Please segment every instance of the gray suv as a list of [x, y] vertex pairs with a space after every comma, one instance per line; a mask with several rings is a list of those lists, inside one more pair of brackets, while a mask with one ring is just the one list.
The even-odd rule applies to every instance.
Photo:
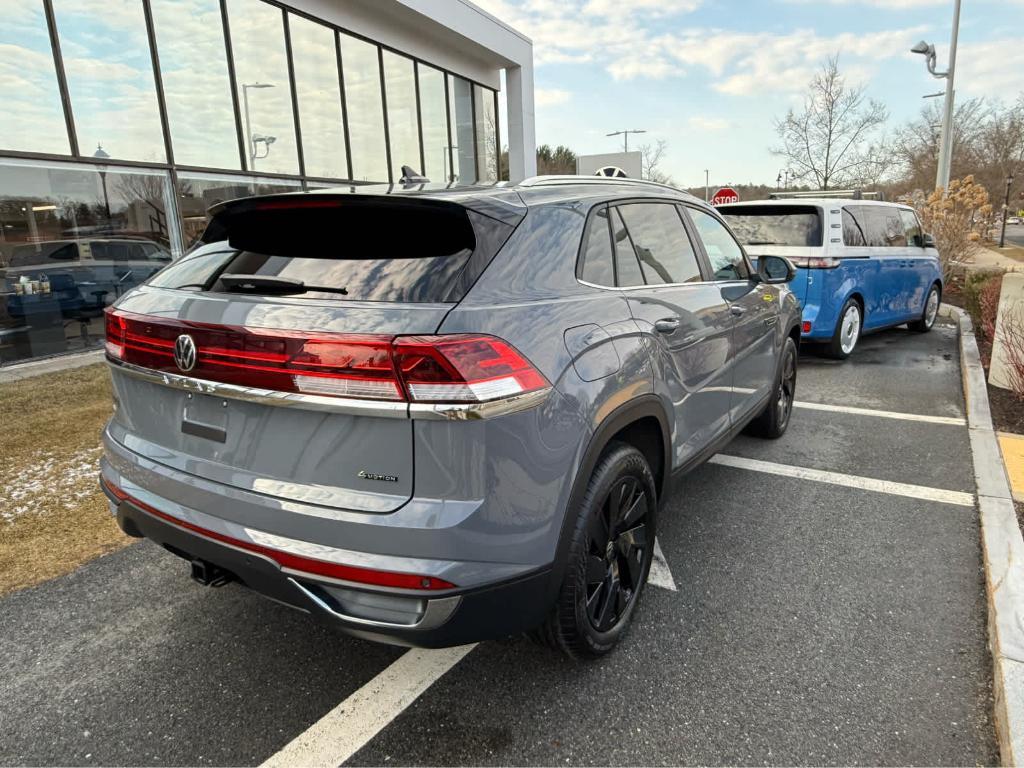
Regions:
[[523, 632], [575, 656], [596, 656], [611, 650], [632, 620], [651, 565], [658, 514], [673, 480], [707, 459], [744, 428], [775, 438], [786, 430], [794, 397], [800, 309], [787, 284], [795, 270], [783, 257], [762, 257], [757, 272], [714, 208], [670, 187], [619, 179], [540, 177], [516, 185], [481, 188], [343, 189], [252, 198], [217, 205], [200, 247], [121, 299], [106, 314], [106, 354], [112, 370], [115, 410], [103, 436], [102, 486], [125, 533], [150, 539], [189, 561], [194, 579], [215, 586], [233, 581], [325, 619], [352, 635], [413, 646], [447, 646]]

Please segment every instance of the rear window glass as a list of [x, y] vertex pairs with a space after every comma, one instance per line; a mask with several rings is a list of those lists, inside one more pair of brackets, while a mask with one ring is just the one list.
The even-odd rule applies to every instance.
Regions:
[[730, 227], [742, 244], [752, 246], [766, 245], [773, 246], [817, 247], [822, 245], [822, 236], [821, 215], [818, 208], [810, 206], [750, 206], [748, 207], [728, 207], [720, 210], [728, 222]]
[[216, 215], [204, 238], [213, 243], [162, 271], [150, 284], [161, 287], [321, 300], [435, 303], [459, 301], [511, 230], [510, 226], [458, 205], [372, 199], [349, 199], [338, 202], [317, 197], [303, 202], [251, 199], [246, 206]]

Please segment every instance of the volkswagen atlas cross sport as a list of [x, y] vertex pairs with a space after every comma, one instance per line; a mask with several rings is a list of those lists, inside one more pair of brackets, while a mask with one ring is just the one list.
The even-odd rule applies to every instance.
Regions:
[[575, 656], [609, 652], [632, 620], [651, 565], [658, 515], [672, 478], [701, 463], [745, 426], [771, 438], [783, 434], [790, 418], [796, 378], [799, 305], [786, 286], [795, 270], [784, 258], [762, 259], [758, 273], [714, 209], [673, 188], [621, 180], [540, 177], [514, 186], [449, 189], [424, 185], [400, 194], [365, 188], [248, 198], [215, 206], [201, 246], [119, 300], [107, 315], [106, 355], [111, 366], [116, 410], [103, 435], [102, 485], [125, 533], [149, 538], [190, 562], [193, 578], [212, 586], [232, 581], [321, 617], [357, 636], [416, 646], [446, 646], [523, 632]]
[[791, 287], [803, 305], [802, 340], [816, 344], [830, 356], [840, 359], [850, 356], [863, 333], [905, 324], [913, 331], [929, 332], [937, 316], [942, 294], [942, 272], [933, 238], [924, 232], [914, 210], [908, 206], [865, 200], [808, 197], [723, 205], [719, 209], [752, 256], [771, 254], [789, 257], [799, 269]]

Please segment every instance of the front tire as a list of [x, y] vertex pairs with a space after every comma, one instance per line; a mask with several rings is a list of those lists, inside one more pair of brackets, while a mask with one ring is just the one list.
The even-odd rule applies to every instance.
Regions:
[[863, 322], [861, 306], [853, 297], [846, 301], [841, 310], [835, 331], [827, 349], [829, 356], [838, 359], [846, 359], [854, 350], [861, 334]]
[[908, 323], [908, 328], [913, 331], [922, 333], [930, 331], [936, 319], [941, 300], [941, 292], [938, 285], [934, 284], [931, 288], [925, 303], [921, 318], [919, 320]]
[[534, 634], [535, 639], [574, 658], [596, 658], [608, 653], [615, 647], [630, 625], [651, 566], [656, 532], [656, 493], [653, 475], [642, 453], [630, 445], [614, 442], [609, 447], [590, 478], [573, 531], [566, 570], [556, 603], [545, 622]]
[[750, 423], [749, 432], [756, 436], [769, 439], [777, 439], [785, 433], [789, 423], [795, 397], [798, 354], [796, 344], [791, 337], [787, 337], [783, 349], [772, 395], [763, 412]]

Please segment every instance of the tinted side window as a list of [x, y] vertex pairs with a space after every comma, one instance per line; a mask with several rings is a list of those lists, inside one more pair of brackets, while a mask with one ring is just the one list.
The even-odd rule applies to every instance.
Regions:
[[620, 206], [620, 211], [633, 244], [647, 284], [676, 283], [694, 282], [702, 280], [696, 256], [676, 207], [672, 204], [640, 203]]
[[867, 246], [867, 241], [865, 229], [866, 223], [861, 216], [855, 215], [853, 208], [845, 208], [842, 213], [842, 221], [843, 241], [846, 246]]
[[[855, 205], [846, 207], [845, 211], [849, 213], [856, 223], [864, 239], [863, 245], [880, 248], [889, 247], [888, 223], [885, 209], [879, 206]], [[844, 241], [847, 245], [862, 244], [846, 242], [844, 236]]]
[[617, 208], [612, 208], [611, 213], [611, 218], [616, 265], [619, 286], [635, 286], [644, 284], [644, 279], [627, 229]]
[[603, 286], [615, 286], [615, 278], [607, 208], [602, 206], [593, 215], [590, 222], [586, 241], [584, 246], [581, 273], [581, 278], [590, 283]]
[[715, 280], [746, 280], [749, 276], [749, 272], [741, 249], [727, 229], [715, 217], [701, 210], [690, 208], [689, 213], [695, 225], [709, 259]]
[[920, 224], [916, 216], [912, 211], [904, 209], [900, 209], [899, 214], [904, 226], [906, 236], [907, 244], [919, 247], [923, 246], [923, 236]]
[[885, 239], [885, 245], [889, 247], [907, 247], [907, 241], [906, 231], [898, 210], [894, 208], [880, 208], [876, 210], [884, 217]]

